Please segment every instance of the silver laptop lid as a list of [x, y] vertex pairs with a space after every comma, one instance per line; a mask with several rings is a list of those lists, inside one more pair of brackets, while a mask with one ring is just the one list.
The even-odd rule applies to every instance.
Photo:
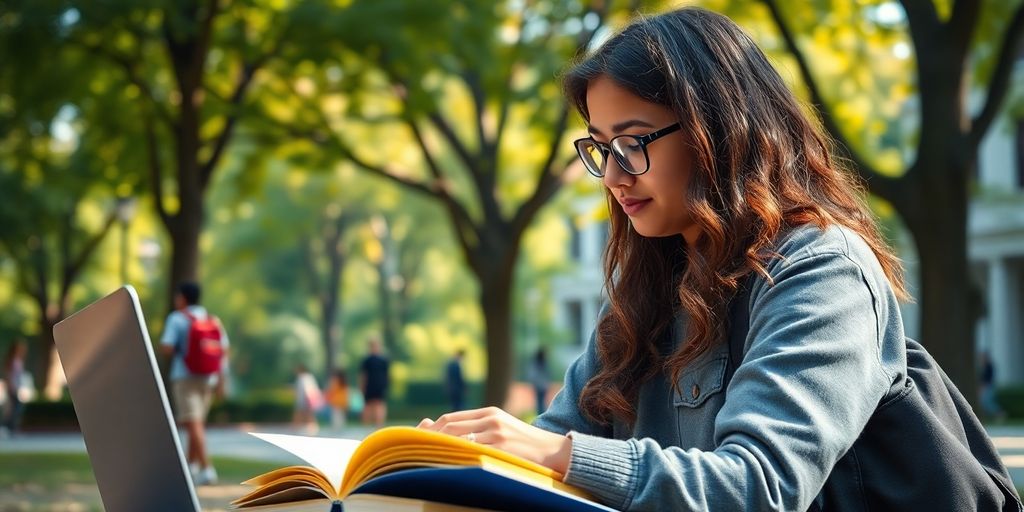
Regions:
[[136, 511], [200, 511], [199, 503], [186, 466], [166, 395], [135, 290], [130, 286], [124, 286], [54, 326], [54, 338], [67, 379], [69, 390], [104, 506], [107, 512]]

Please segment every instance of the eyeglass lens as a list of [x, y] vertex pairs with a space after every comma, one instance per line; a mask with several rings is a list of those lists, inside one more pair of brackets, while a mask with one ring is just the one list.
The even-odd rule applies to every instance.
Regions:
[[[612, 140], [609, 147], [619, 165], [628, 173], [633, 174], [642, 173], [647, 170], [648, 164], [646, 154], [643, 147], [637, 139], [631, 136], [619, 136]], [[582, 140], [579, 144], [580, 154], [583, 158], [583, 162], [591, 173], [599, 177], [604, 175], [607, 155], [606, 150], [592, 140]]]

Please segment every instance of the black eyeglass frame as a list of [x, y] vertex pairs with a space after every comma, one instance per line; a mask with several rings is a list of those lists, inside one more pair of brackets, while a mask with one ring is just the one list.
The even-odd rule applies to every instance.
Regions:
[[[604, 163], [607, 163], [607, 154], [611, 154], [619, 165], [626, 173], [636, 176], [645, 174], [650, 168], [650, 158], [646, 147], [658, 139], [682, 129], [681, 124], [678, 122], [643, 136], [625, 134], [614, 137], [607, 143], [598, 142], [591, 137], [587, 137], [575, 140], [574, 145], [579, 157], [590, 174], [601, 179], [605, 174], [604, 169], [593, 169], [588, 163], [588, 157], [584, 155], [583, 143], [589, 143], [601, 150], [604, 155]], [[628, 162], [622, 162], [625, 157], [611, 148], [614, 141], [624, 137], [633, 138], [642, 149], [646, 164], [645, 168], [641, 171], [631, 171]]]

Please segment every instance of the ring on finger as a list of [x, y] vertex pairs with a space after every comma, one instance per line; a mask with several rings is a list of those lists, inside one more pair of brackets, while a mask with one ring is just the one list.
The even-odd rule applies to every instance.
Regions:
[[466, 437], [469, 442], [474, 443], [476, 442], [476, 436], [475, 432], [470, 432]]

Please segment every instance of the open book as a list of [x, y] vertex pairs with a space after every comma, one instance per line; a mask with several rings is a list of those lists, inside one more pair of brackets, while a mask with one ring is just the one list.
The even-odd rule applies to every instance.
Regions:
[[272, 434], [252, 434], [294, 454], [311, 465], [280, 468], [244, 482], [257, 488], [232, 503], [236, 508], [327, 510], [342, 510], [349, 512], [378, 510], [411, 511], [528, 510], [532, 512], [555, 511], [607, 511], [611, 509], [590, 500], [586, 493], [562, 482], [562, 475], [548, 468], [497, 449], [452, 436], [410, 427], [388, 427], [372, 433], [362, 441]]

